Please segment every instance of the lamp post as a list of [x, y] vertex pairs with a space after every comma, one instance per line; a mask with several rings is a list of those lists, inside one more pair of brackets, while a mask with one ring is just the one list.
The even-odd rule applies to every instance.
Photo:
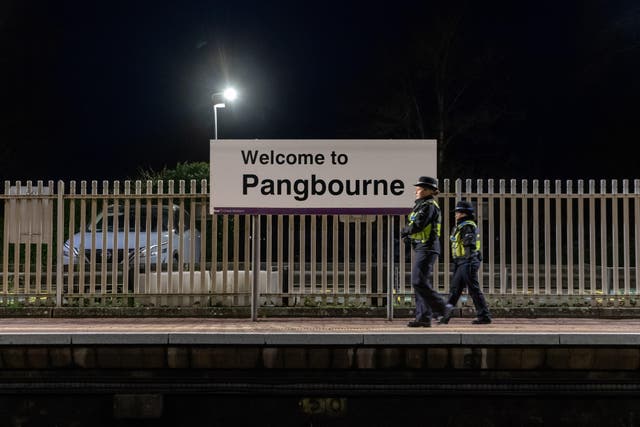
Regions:
[[228, 88], [221, 92], [217, 92], [212, 95], [212, 99], [214, 102], [214, 140], [218, 140], [217, 121], [217, 110], [226, 107], [226, 103], [215, 103], [216, 97], [222, 96], [225, 99], [231, 101], [235, 100], [237, 97], [237, 91], [232, 88]]
[[216, 140], [218, 139], [217, 128], [217, 109], [220, 108], [225, 108], [226, 105], [223, 103], [216, 103], [218, 104], [214, 104], [214, 139]]
[[[251, 315], [252, 321], [257, 321], [257, 316], [259, 289], [260, 255], [260, 220], [258, 215], [252, 215], [252, 225], [251, 236], [253, 244], [252, 253], [252, 273], [251, 310]], [[222, 92], [214, 93], [212, 96], [214, 112], [214, 140], [218, 140], [217, 121], [217, 109], [226, 107], [225, 102], [216, 102], [216, 97], [220, 96], [229, 101], [234, 101], [237, 97], [237, 91], [232, 88], [227, 88]]]

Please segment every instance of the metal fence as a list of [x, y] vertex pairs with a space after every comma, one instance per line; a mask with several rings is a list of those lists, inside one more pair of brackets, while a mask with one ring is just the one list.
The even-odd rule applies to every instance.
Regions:
[[[253, 279], [252, 246], [258, 248], [258, 306], [305, 306], [384, 307], [392, 299], [394, 304], [411, 304], [410, 251], [397, 239], [406, 219], [398, 216], [268, 215], [256, 217], [259, 233], [252, 232], [250, 215], [208, 215], [208, 184], [203, 182], [38, 182], [5, 182], [0, 210], [3, 218], [0, 281], [0, 306], [54, 305], [59, 306], [250, 306]], [[640, 180], [635, 180], [631, 191], [628, 181], [583, 181], [491, 180], [444, 180], [438, 200], [443, 211], [443, 251], [435, 272], [435, 284], [441, 293], [448, 292], [450, 259], [447, 231], [453, 224], [453, 207], [457, 199], [471, 200], [477, 208], [484, 259], [479, 279], [488, 297], [562, 298], [567, 296], [596, 297], [605, 295], [633, 296], [640, 286], [638, 271], [640, 263]]]

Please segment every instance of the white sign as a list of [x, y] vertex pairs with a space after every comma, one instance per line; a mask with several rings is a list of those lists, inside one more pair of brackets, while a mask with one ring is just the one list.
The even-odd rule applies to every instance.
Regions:
[[4, 226], [8, 233], [5, 237], [9, 243], [22, 244], [51, 244], [53, 234], [53, 200], [49, 196], [53, 194], [49, 186], [10, 186], [8, 194], [14, 196], [5, 200], [5, 207]]
[[211, 140], [211, 191], [210, 213], [313, 214], [403, 214], [409, 212], [414, 199], [414, 185], [420, 176], [437, 177], [437, 152], [435, 140]]

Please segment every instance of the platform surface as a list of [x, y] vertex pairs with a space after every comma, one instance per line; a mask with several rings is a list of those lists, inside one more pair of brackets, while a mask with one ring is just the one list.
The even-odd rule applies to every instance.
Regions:
[[489, 325], [471, 325], [469, 318], [453, 318], [448, 325], [434, 325], [430, 328], [410, 328], [406, 326], [408, 319], [346, 318], [270, 318], [253, 321], [248, 319], [188, 318], [52, 318], [5, 318], [0, 321], [0, 345], [118, 345], [144, 344], [155, 345], [384, 345], [477, 345], [608, 346], [640, 346], [640, 319], [526, 318], [499, 318]]

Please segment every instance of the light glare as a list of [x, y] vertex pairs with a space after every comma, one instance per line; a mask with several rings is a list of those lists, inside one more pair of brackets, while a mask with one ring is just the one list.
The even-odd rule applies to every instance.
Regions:
[[228, 88], [224, 90], [223, 94], [224, 98], [231, 101], [236, 99], [237, 97], [237, 92], [235, 89], [231, 88]]

